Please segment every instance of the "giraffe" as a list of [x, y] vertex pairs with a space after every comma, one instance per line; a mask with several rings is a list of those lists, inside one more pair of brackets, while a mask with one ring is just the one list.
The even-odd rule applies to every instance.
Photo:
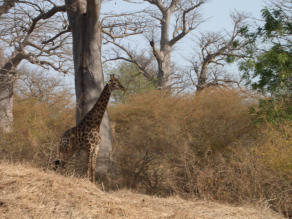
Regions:
[[58, 166], [63, 167], [68, 159], [73, 156], [74, 153], [79, 150], [82, 149], [88, 150], [88, 169], [87, 174], [91, 182], [95, 182], [95, 176], [96, 160], [100, 146], [101, 138], [99, 131], [103, 116], [107, 107], [112, 90], [125, 90], [117, 78], [114, 77], [114, 75], [110, 75], [110, 79], [104, 88], [99, 97], [97, 101], [91, 110], [86, 114], [78, 125], [66, 131], [61, 138], [58, 148], [59, 160], [55, 160], [55, 170]]

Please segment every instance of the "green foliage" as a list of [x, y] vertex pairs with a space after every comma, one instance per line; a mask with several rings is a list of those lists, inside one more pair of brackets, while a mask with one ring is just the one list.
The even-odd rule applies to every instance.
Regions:
[[278, 99], [272, 98], [267, 99], [263, 99], [259, 101], [259, 105], [256, 107], [251, 107], [250, 110], [250, 114], [254, 116], [254, 120], [256, 123], [260, 123], [267, 122], [276, 125], [278, 125], [286, 121], [291, 121], [292, 119], [292, 105], [291, 101], [287, 98], [279, 97]]
[[247, 27], [241, 29], [242, 36], [249, 39], [249, 43], [246, 47], [246, 54], [249, 58], [242, 61], [240, 65], [240, 70], [244, 72], [243, 77], [246, 79], [247, 83], [251, 85], [253, 89], [263, 92], [267, 92], [273, 95], [285, 95], [289, 94], [289, 90], [292, 85], [291, 79], [292, 59], [292, 44], [291, 37], [292, 32], [291, 9], [286, 8], [286, 10], [275, 6], [274, 8], [264, 8], [262, 11], [262, 16], [264, 19], [264, 25], [257, 27], [257, 31], [249, 31]]
[[126, 92], [120, 91], [115, 91], [112, 96], [115, 102], [119, 102], [124, 101], [131, 95], [136, 94], [141, 94], [153, 89], [154, 89], [154, 83], [150, 81], [145, 78], [140, 72], [137, 66], [134, 64], [126, 62], [121, 62], [117, 67], [110, 69], [107, 70], [107, 74], [116, 74], [119, 78], [121, 82], [124, 86], [126, 88]]
[[290, 85], [291, 81], [287, 80], [291, 77], [292, 61], [292, 55], [291, 51], [286, 51], [284, 47], [279, 44], [275, 45], [267, 51], [258, 56], [256, 62], [254, 66], [254, 77], [258, 77], [258, 81], [252, 83], [253, 89], [258, 90], [266, 90], [274, 94], [279, 94], [282, 92], [286, 92]]
[[226, 58], [226, 62], [229, 63], [234, 63], [235, 59], [235, 57], [231, 55], [228, 55]]
[[233, 48], [237, 48], [239, 46], [239, 42], [240, 41], [237, 40], [233, 41], [232, 46]]
[[[262, 11], [262, 16], [265, 20], [265, 24], [263, 28], [259, 29], [259, 33], [267, 37], [268, 38], [276, 37], [279, 35], [288, 35], [292, 33], [291, 15], [287, 14], [286, 13], [283, 9], [279, 8], [271, 8], [273, 9], [264, 8]], [[290, 15], [290, 20], [289, 18]]]

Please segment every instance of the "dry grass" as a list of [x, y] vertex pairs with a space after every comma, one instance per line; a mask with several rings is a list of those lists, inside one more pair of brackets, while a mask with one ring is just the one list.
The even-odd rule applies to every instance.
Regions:
[[[217, 153], [230, 154], [228, 147], [244, 135], [252, 136], [255, 129], [248, 111], [248, 104], [246, 104], [246, 98], [239, 92], [235, 90], [215, 89], [211, 89], [195, 95], [172, 96], [162, 92], [154, 91], [145, 94], [133, 96], [124, 104], [117, 105], [111, 108], [110, 113], [112, 121], [115, 122], [115, 140], [113, 156], [117, 169], [118, 180], [117, 184], [135, 189], [141, 187], [148, 193], [163, 194], [169, 195], [174, 191], [173, 184], [177, 184], [177, 179], [187, 174], [183, 170], [186, 164], [186, 156], [191, 155], [196, 161], [201, 163], [196, 168], [200, 169], [209, 164], [211, 160], [217, 159]], [[197, 186], [195, 182], [188, 181], [187, 183]], [[183, 190], [191, 191], [183, 184]]]
[[253, 203], [263, 200], [273, 209], [288, 217], [292, 215], [292, 186], [291, 182], [292, 164], [292, 152], [291, 143], [292, 123], [283, 124], [278, 127], [268, 124], [260, 124], [253, 122], [254, 118], [250, 113], [249, 108], [255, 102], [239, 91], [230, 89], [207, 89], [197, 95], [172, 96], [162, 92], [156, 91], [134, 96], [125, 103], [112, 107], [110, 112], [111, 118], [115, 123], [115, 141], [113, 153], [114, 162], [111, 179], [112, 187], [129, 188], [150, 194], [165, 195], [177, 194], [183, 197], [193, 197], [210, 200], [217, 200], [232, 203], [241, 204], [247, 202]]
[[[114, 127], [113, 164], [104, 188], [117, 189], [129, 189], [152, 195], [167, 196], [178, 195], [185, 198], [198, 198], [202, 200], [217, 201], [239, 205], [262, 203], [287, 217], [292, 215], [292, 186], [291, 182], [292, 168], [292, 123], [288, 121], [280, 125], [254, 123], [254, 116], [249, 113], [250, 99], [240, 92], [230, 89], [208, 89], [198, 95], [190, 95], [172, 96], [165, 92], [153, 91], [129, 97], [125, 103], [111, 107], [110, 114]], [[8, 218], [15, 218], [15, 215], [27, 215], [16, 211], [24, 211], [38, 218], [55, 218], [85, 215], [93, 215], [98, 213], [104, 218], [130, 217], [135, 218], [145, 217], [152, 218], [167, 215], [171, 218], [194, 217], [212, 218], [212, 213], [220, 215], [214, 209], [228, 208], [217, 204], [201, 202], [187, 202], [177, 198], [160, 199], [138, 195], [128, 192], [119, 192], [112, 195], [103, 193], [82, 179], [66, 178], [53, 174], [31, 169], [27, 170], [20, 166], [10, 166], [4, 163], [0, 169], [4, 174], [0, 183], [8, 185], [5, 191], [13, 191], [0, 198], [4, 204], [0, 209], [9, 211]], [[47, 101], [40, 101], [32, 97], [16, 98], [14, 113], [15, 117], [13, 133], [0, 135], [0, 159], [16, 162], [28, 162], [35, 167], [49, 168], [55, 155], [59, 137], [65, 129], [71, 127], [74, 122], [74, 111], [67, 96], [62, 95]], [[78, 169], [72, 161], [62, 173], [82, 175], [86, 167]], [[226, 214], [242, 215], [240, 208], [230, 207]], [[87, 203], [100, 203], [99, 208], [91, 207]], [[18, 175], [6, 176], [10, 172], [16, 171]], [[24, 181], [14, 180], [17, 176]], [[42, 191], [42, 195], [38, 196], [37, 191]], [[249, 214], [253, 210], [244, 209]], [[123, 194], [130, 198], [124, 199]], [[86, 186], [80, 186], [84, 181]], [[143, 212], [138, 206], [143, 206]], [[62, 186], [63, 182], [69, 187]]]
[[14, 106], [14, 123], [13, 132], [9, 133], [0, 133], [0, 158], [16, 161], [33, 161], [34, 164], [38, 166], [47, 166], [55, 156], [57, 143], [58, 144], [60, 135], [68, 128], [74, 126], [75, 119], [74, 118], [74, 110], [70, 101], [69, 96], [62, 96], [60, 93], [60, 96], [56, 96], [49, 101], [40, 101], [33, 97], [20, 98], [16, 96]]
[[102, 191], [86, 179], [81, 178], [67, 177], [55, 174], [54, 172], [33, 168], [28, 165], [20, 164], [9, 164], [6, 162], [1, 162], [0, 167], [0, 218], [89, 218], [205, 218], [250, 218], [254, 219], [261, 218], [283, 218], [266, 208], [246, 206], [244, 207], [238, 207], [211, 202], [203, 201], [186, 201], [176, 197], [160, 198], [137, 194], [127, 191], [120, 191], [113, 193], [106, 193]]

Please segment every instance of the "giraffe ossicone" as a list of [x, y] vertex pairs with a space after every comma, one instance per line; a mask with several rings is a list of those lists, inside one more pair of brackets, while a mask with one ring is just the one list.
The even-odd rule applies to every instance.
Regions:
[[114, 75], [110, 75], [110, 81], [106, 84], [97, 101], [90, 111], [86, 114], [78, 125], [66, 131], [61, 138], [60, 142], [58, 146], [58, 151], [59, 159], [54, 162], [56, 170], [59, 167], [64, 166], [67, 160], [73, 156], [76, 151], [84, 149], [88, 151], [88, 176], [90, 181], [95, 182], [95, 175], [96, 161], [98, 153], [100, 148], [101, 138], [99, 131], [103, 116], [106, 110], [111, 94], [112, 90], [125, 90], [125, 89], [120, 82]]

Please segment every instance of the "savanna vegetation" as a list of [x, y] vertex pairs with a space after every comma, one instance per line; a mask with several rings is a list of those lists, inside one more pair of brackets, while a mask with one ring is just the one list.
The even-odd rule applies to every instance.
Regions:
[[[209, 88], [196, 95], [190, 94], [175, 96], [163, 91], [151, 91], [140, 94], [129, 96], [124, 104], [117, 104], [110, 107], [110, 115], [114, 137], [114, 144], [111, 169], [109, 173], [109, 184], [105, 185], [108, 189], [118, 189], [127, 188], [147, 194], [163, 196], [178, 194], [185, 198], [192, 198], [197, 197], [210, 200], [218, 200], [235, 204], [260, 202], [288, 216], [291, 211], [291, 185], [292, 167], [291, 163], [292, 151], [291, 121], [285, 121], [277, 125], [268, 121], [268, 114], [257, 114], [261, 110], [257, 105], [257, 98], [248, 94], [235, 89]], [[43, 102], [33, 97], [16, 97], [15, 102], [15, 121], [16, 127], [12, 133], [1, 135], [1, 157], [12, 161], [29, 161], [35, 166], [52, 169], [52, 163], [56, 156], [56, 148], [61, 132], [73, 125], [73, 106], [68, 103], [69, 96], [62, 95]], [[70, 167], [67, 171], [74, 172]]]
[[[262, 10], [263, 22], [251, 29], [242, 16], [233, 17], [234, 31], [231, 38], [214, 34], [201, 41], [202, 49], [198, 60], [193, 62], [192, 69], [184, 74], [175, 72], [175, 77], [180, 77], [173, 90], [169, 88], [170, 80], [161, 78], [162, 67], [157, 73], [157, 78], [150, 76], [156, 70], [154, 62], [158, 57], [135, 56], [114, 41], [115, 45], [124, 51], [129, 57], [121, 57], [124, 61], [113, 67], [103, 68], [108, 73], [115, 73], [128, 90], [124, 93], [118, 92], [113, 94], [109, 110], [113, 139], [113, 149], [106, 183], [101, 183], [106, 190], [129, 189], [147, 194], [162, 196], [178, 195], [187, 199], [196, 198], [221, 201], [234, 204], [255, 203], [267, 206], [287, 217], [292, 217], [292, 117], [291, 88], [292, 84], [291, 3], [285, 0], [278, 0]], [[0, 132], [0, 158], [15, 162], [28, 162], [33, 166], [53, 170], [52, 164], [56, 157], [56, 151], [59, 139], [65, 130], [75, 125], [75, 114], [76, 110], [70, 89], [60, 81], [41, 73], [31, 73], [20, 69], [14, 88], [13, 111], [13, 127], [11, 132]], [[220, 75], [222, 64], [237, 63], [242, 74], [244, 85], [239, 81]], [[69, 165], [65, 172], [78, 174], [75, 167]], [[156, 44], [151, 41], [150, 45], [155, 56]], [[166, 88], [157, 85], [167, 84]], [[189, 84], [196, 90], [190, 89]]]

